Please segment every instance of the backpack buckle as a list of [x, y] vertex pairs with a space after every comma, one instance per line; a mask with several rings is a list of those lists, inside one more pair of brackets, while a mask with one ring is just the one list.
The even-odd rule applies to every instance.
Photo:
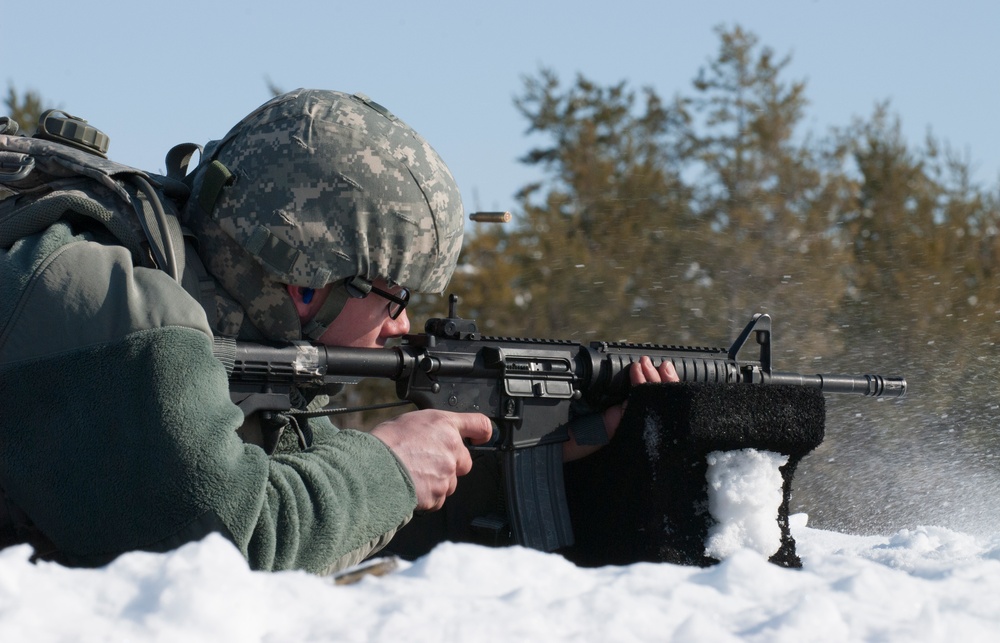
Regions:
[[32, 171], [35, 165], [35, 161], [33, 157], [27, 154], [7, 151], [0, 151], [0, 182], [14, 182], [26, 178]]

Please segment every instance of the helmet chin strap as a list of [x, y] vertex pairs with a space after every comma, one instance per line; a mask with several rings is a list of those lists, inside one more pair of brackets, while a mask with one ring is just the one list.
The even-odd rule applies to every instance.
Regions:
[[302, 336], [318, 342], [329, 326], [343, 310], [348, 300], [352, 298], [363, 298], [371, 291], [371, 283], [360, 277], [355, 276], [333, 285], [326, 299], [312, 319], [305, 324], [302, 329]]

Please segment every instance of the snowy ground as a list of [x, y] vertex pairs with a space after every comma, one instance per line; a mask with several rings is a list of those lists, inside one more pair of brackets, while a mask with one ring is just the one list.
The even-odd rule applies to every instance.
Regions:
[[739, 550], [717, 566], [703, 569], [656, 563], [580, 570], [558, 556], [520, 548], [488, 549], [470, 545], [444, 544], [425, 557], [381, 578], [367, 577], [355, 585], [334, 585], [330, 580], [299, 573], [251, 573], [236, 549], [218, 536], [165, 555], [129, 554], [101, 570], [70, 570], [51, 564], [31, 565], [26, 546], [0, 551], [0, 630], [5, 641], [560, 641], [1000, 641], [1000, 538], [982, 539], [941, 528], [919, 527], [886, 537], [859, 537], [807, 528], [804, 514], [793, 516], [793, 531], [805, 568], [798, 570], [781, 569], [750, 550]]

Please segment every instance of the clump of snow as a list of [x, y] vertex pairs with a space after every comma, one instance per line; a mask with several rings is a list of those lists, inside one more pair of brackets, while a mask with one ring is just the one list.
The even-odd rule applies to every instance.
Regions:
[[781, 548], [781, 530], [777, 520], [779, 508], [783, 499], [783, 479], [779, 468], [787, 463], [788, 456], [777, 453], [754, 449], [710, 452], [707, 457], [707, 478], [709, 512], [716, 522], [709, 529], [705, 554], [718, 560], [727, 558], [745, 548], [766, 556], [772, 555]]

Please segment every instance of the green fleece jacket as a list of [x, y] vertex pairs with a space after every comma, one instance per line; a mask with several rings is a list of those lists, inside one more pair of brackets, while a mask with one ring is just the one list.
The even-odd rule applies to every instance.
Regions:
[[0, 252], [0, 478], [0, 488], [55, 545], [69, 564], [100, 565], [130, 550], [164, 551], [217, 530], [231, 538], [256, 570], [303, 569], [321, 574], [354, 563], [384, 544], [409, 519], [417, 501], [409, 474], [382, 442], [362, 432], [336, 430], [328, 421], [314, 423], [315, 444], [304, 451], [268, 456], [261, 448], [241, 442], [236, 433], [244, 416], [230, 401], [225, 370], [212, 355], [211, 329], [199, 304], [163, 272], [134, 266], [126, 249], [61, 222]]

